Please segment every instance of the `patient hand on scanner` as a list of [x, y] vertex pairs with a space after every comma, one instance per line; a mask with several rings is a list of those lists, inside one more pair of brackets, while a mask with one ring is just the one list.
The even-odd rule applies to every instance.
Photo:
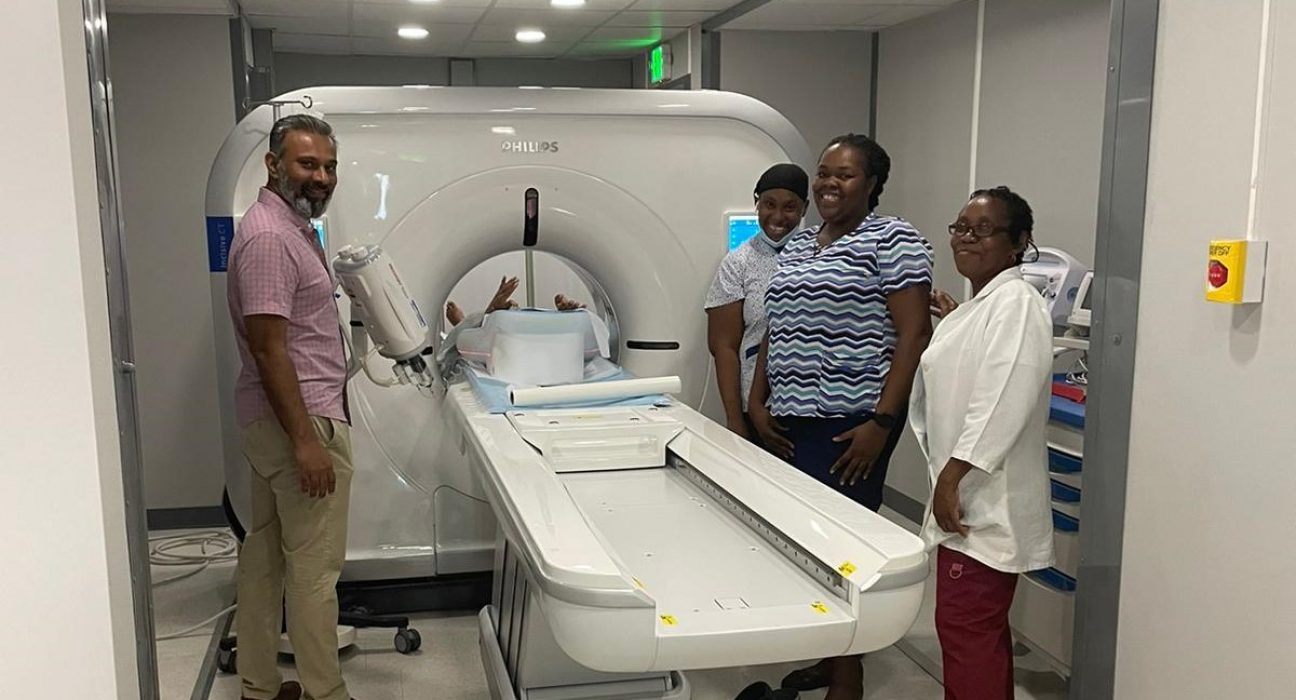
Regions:
[[[518, 305], [510, 298], [516, 291], [519, 285], [519, 280], [516, 276], [510, 278], [502, 278], [496, 292], [487, 306], [484, 313], [488, 314], [494, 311], [516, 308]], [[448, 322], [453, 326], [462, 322], [465, 317], [465, 312], [452, 300], [447, 302], [445, 313]]]
[[[505, 310], [518, 308], [518, 304], [511, 299], [520, 284], [517, 277], [510, 278], [502, 278], [498, 288], [484, 312], [486, 314], [501, 310]], [[584, 304], [569, 298], [562, 294], [554, 296], [554, 307], [560, 311], [571, 311], [586, 308]], [[445, 312], [447, 320], [452, 326], [457, 325], [463, 321], [465, 317], [463, 310], [453, 301], [448, 301]]]

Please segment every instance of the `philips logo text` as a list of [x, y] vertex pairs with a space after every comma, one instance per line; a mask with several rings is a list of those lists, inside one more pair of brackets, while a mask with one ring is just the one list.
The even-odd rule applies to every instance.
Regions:
[[560, 144], [556, 141], [504, 141], [501, 145], [501, 150], [506, 153], [558, 153]]

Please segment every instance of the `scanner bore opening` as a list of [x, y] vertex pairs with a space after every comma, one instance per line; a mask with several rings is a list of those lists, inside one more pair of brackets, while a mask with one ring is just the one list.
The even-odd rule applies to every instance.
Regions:
[[[533, 280], [535, 292], [534, 305], [539, 308], [553, 309], [555, 294], [562, 294], [583, 304], [608, 325], [610, 335], [611, 362], [619, 362], [620, 336], [616, 313], [604, 288], [593, 275], [576, 263], [565, 257], [543, 251], [533, 251]], [[466, 315], [484, 309], [494, 295], [502, 278], [517, 277], [520, 285], [512, 297], [520, 308], [526, 306], [526, 268], [524, 251], [510, 251], [487, 259], [473, 267], [456, 282], [447, 298], [441, 301], [436, 312], [438, 331], [443, 335], [450, 327], [445, 314], [447, 303], [453, 300]]]

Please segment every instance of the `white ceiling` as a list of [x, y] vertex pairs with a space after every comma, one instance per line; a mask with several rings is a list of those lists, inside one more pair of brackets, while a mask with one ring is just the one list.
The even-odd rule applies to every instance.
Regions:
[[[604, 57], [633, 56], [737, 4], [740, 0], [588, 0], [582, 9], [552, 8], [547, 0], [436, 0], [430, 3], [407, 0], [108, 0], [109, 11], [208, 14], [232, 14], [239, 5], [254, 28], [273, 29], [275, 50], [288, 52], [475, 57]], [[774, 0], [724, 26], [725, 30], [875, 30], [933, 12], [960, 0]], [[540, 44], [520, 44], [513, 37], [520, 28], [540, 28], [548, 37]], [[429, 30], [428, 39], [414, 41], [397, 38], [396, 29], [409, 24]]]

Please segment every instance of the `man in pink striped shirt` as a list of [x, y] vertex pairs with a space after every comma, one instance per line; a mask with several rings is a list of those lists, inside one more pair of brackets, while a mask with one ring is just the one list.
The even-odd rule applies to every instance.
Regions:
[[[344, 561], [352, 464], [349, 425], [345, 399], [346, 366], [331, 275], [324, 252], [309, 220], [324, 213], [337, 183], [336, 141], [327, 122], [301, 114], [278, 119], [272, 129], [265, 161], [269, 180], [239, 224], [229, 257], [228, 302], [243, 365], [236, 385], [236, 406], [244, 453], [252, 470], [252, 521], [241, 550], [238, 571], [238, 613], [239, 669], [244, 700], [298, 700], [304, 692], [315, 700], [350, 700], [337, 656], [337, 581]], [[276, 661], [283, 608], [301, 682], [283, 682]]]

